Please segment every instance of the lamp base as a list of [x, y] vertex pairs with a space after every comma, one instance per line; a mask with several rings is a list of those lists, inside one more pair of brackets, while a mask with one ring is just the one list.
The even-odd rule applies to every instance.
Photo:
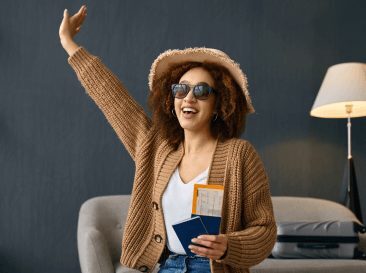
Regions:
[[342, 187], [340, 200], [342, 204], [348, 207], [354, 213], [361, 223], [363, 223], [362, 211], [361, 210], [359, 195], [357, 184], [357, 180], [355, 171], [353, 158], [352, 157], [347, 160], [344, 172]]

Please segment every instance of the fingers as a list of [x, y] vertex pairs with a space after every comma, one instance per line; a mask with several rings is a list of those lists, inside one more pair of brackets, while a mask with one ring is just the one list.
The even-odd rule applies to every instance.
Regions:
[[79, 18], [81, 18], [83, 20], [87, 14], [87, 9], [86, 5], [83, 5], [79, 10], [77, 14], [78, 14]]
[[205, 246], [210, 248], [214, 248], [218, 246], [217, 245], [221, 244], [220, 243], [212, 241], [208, 241], [206, 240], [193, 238], [192, 241], [194, 243]]
[[81, 25], [84, 21], [87, 14], [87, 10], [86, 5], [83, 5], [79, 10], [79, 11], [72, 16], [71, 20], [75, 22], [76, 26], [77, 26]]
[[80, 18], [81, 17], [85, 15], [86, 15], [86, 5], [85, 5], [81, 6], [81, 7], [78, 12], [77, 12], [70, 18], [72, 19], [79, 20]]
[[86, 5], [82, 5], [77, 13], [81, 13], [84, 7], [86, 7]]
[[223, 242], [227, 239], [226, 238], [224, 235], [220, 234], [221, 235], [202, 235], [198, 236], [197, 240], [198, 239], [205, 240], [207, 241], [218, 242]]
[[79, 11], [74, 14], [73, 16], [77, 16], [82, 14], [84, 11], [85, 9], [86, 11], [86, 5], [82, 5], [79, 10]]
[[79, 18], [79, 22], [77, 23], [82, 24], [83, 23], [87, 15], [86, 10], [86, 6], [85, 9], [84, 8]]
[[83, 18], [86, 14], [87, 9], [86, 5], [83, 5], [75, 15], [82, 16]]
[[86, 16], [87, 9], [86, 5], [84, 5], [82, 11], [83, 14], [84, 12]]
[[189, 247], [191, 251], [192, 252], [198, 255], [202, 256], [215, 260], [219, 259], [224, 253], [226, 251], [219, 249], [214, 249], [190, 245]]
[[192, 239], [192, 242], [200, 245], [202, 246], [190, 245], [189, 247], [193, 253], [197, 254], [198, 255], [205, 256], [211, 259], [217, 260], [218, 259], [224, 254], [227, 248], [227, 239], [225, 235], [221, 234], [219, 235], [202, 235]]

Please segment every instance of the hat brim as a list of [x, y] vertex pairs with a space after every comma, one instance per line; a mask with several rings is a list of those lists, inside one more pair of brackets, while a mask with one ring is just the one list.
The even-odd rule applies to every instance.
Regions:
[[171, 49], [167, 50], [159, 55], [154, 61], [151, 67], [148, 79], [148, 83], [151, 92], [153, 90], [153, 86], [156, 80], [157, 79], [162, 76], [164, 72], [168, 70], [171, 65], [174, 64], [181, 63], [189, 61], [196, 62], [202, 62], [207, 61], [212, 62], [225, 67], [231, 74], [242, 90], [245, 96], [249, 113], [255, 112], [250, 96], [248, 89], [247, 77], [246, 76], [241, 69], [239, 64], [234, 61], [225, 53], [219, 50], [210, 48], [200, 47], [193, 48], [187, 48], [183, 50], [175, 49]]

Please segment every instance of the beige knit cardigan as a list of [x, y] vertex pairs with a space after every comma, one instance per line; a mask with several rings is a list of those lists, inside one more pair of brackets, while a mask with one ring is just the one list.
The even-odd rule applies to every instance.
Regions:
[[[167, 239], [162, 210], [162, 195], [172, 174], [184, 155], [183, 143], [175, 151], [158, 131], [154, 130], [150, 118], [144, 113], [143, 109], [129, 94], [125, 87], [119, 80], [102, 62], [100, 58], [91, 54], [83, 47], [79, 47], [75, 53], [69, 57], [68, 61], [88, 95], [92, 98], [101, 110], [132, 158], [135, 162], [136, 168], [130, 205], [122, 239], [122, 252], [120, 260], [122, 265], [145, 272], [151, 272], [159, 260], [165, 247]], [[221, 260], [210, 260], [211, 272], [249, 272], [249, 267], [259, 263], [269, 255], [274, 244], [276, 236], [276, 228], [267, 175], [262, 162], [254, 147], [247, 140], [237, 139], [231, 139], [226, 141], [217, 143], [209, 171], [208, 184], [224, 185], [224, 199], [222, 210], [221, 233], [226, 234], [228, 241], [228, 248], [226, 256]]]

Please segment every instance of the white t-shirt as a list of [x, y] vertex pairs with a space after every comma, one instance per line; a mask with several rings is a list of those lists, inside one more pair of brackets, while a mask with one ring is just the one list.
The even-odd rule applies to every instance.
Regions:
[[170, 179], [167, 187], [163, 195], [162, 200], [162, 204], [164, 216], [165, 225], [167, 233], [167, 245], [170, 251], [180, 254], [186, 254], [184, 249], [181, 244], [172, 226], [176, 222], [187, 219], [191, 217], [193, 194], [194, 184], [207, 184], [208, 168], [203, 172], [187, 183], [183, 183], [180, 177], [178, 168], [177, 167]]

